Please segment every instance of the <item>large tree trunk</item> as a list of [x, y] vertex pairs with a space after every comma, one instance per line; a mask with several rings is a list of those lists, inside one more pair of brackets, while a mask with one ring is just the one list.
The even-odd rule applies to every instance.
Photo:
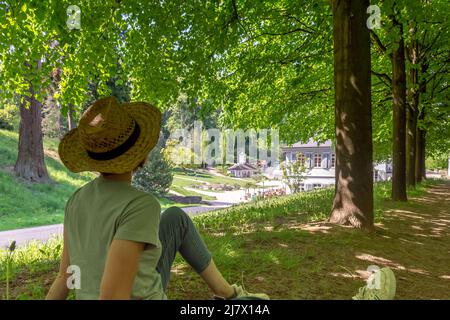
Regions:
[[[416, 162], [416, 142], [417, 120], [419, 105], [419, 98], [418, 77], [419, 79], [418, 69], [415, 68], [418, 62], [418, 43], [414, 40], [411, 44], [408, 51], [410, 61], [412, 65], [409, 71], [410, 84], [411, 88], [408, 91], [409, 100], [407, 114], [407, 134], [406, 138], [407, 164], [407, 185], [414, 188], [416, 184], [416, 170], [415, 166]], [[415, 33], [414, 29], [410, 32]]]
[[392, 199], [395, 201], [407, 201], [406, 186], [406, 82], [405, 59], [403, 28], [402, 24], [393, 17], [393, 24], [399, 31], [398, 47], [393, 52], [392, 56], [393, 76], [392, 80], [393, 100], [393, 168], [392, 191]]
[[348, 225], [358, 228], [373, 229], [373, 180], [372, 147], [371, 98], [371, 66], [369, 30], [366, 26], [368, 0], [333, 0], [334, 68], [335, 96], [336, 157], [336, 191], [329, 222]]
[[[44, 182], [50, 182], [50, 180], [44, 160], [43, 139], [41, 123], [42, 119], [41, 114], [41, 103], [35, 99], [33, 89], [30, 87], [30, 97], [24, 99], [20, 106], [20, 125], [19, 132], [18, 155], [14, 168], [16, 175], [28, 181], [41, 183]], [[27, 101], [29, 106], [27, 108]]]

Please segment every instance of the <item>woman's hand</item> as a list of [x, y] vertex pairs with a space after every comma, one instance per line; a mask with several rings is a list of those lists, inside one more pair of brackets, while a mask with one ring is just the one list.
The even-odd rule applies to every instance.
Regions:
[[146, 244], [137, 242], [125, 240], [113, 240], [110, 247], [104, 271], [100, 288], [100, 294], [99, 299], [104, 300], [126, 300], [130, 299], [132, 289], [138, 269], [140, 257]]

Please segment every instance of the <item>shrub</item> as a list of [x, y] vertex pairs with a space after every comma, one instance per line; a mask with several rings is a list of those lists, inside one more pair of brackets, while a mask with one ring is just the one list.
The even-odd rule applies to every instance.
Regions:
[[164, 157], [160, 148], [156, 148], [150, 152], [147, 162], [144, 167], [138, 170], [133, 177], [133, 185], [137, 188], [144, 191], [152, 193], [158, 196], [163, 196], [168, 192], [173, 180], [172, 168], [168, 161]]
[[15, 118], [17, 114], [17, 107], [13, 105], [5, 105], [1, 107], [0, 108], [0, 129], [10, 130], [11, 131], [15, 129], [14, 126]]

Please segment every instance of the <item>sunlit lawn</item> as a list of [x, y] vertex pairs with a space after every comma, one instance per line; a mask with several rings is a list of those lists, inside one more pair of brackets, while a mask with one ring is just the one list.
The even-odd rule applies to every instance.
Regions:
[[[44, 147], [46, 151], [45, 161], [52, 183], [48, 184], [31, 184], [18, 179], [10, 173], [15, 163], [17, 155], [17, 144], [18, 134], [14, 132], [4, 130], [0, 130], [0, 231], [29, 227], [62, 223], [64, 215], [64, 207], [71, 194], [78, 188], [95, 178], [94, 173], [88, 173], [74, 174], [67, 170], [57, 158], [58, 139], [44, 139]], [[163, 209], [177, 203], [164, 199], [159, 199]]]

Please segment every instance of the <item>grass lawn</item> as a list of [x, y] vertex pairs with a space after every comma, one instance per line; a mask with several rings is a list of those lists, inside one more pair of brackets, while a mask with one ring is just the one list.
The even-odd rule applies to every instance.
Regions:
[[[376, 231], [370, 234], [346, 227], [331, 225], [322, 221], [328, 214], [333, 194], [331, 189], [314, 191], [246, 204], [195, 217], [194, 220], [212, 253], [215, 261], [224, 275], [230, 282], [243, 284], [250, 291], [268, 293], [273, 299], [350, 299], [364, 283], [363, 274], [369, 265], [390, 266], [397, 276], [397, 299], [448, 299], [450, 252], [450, 183], [441, 181], [428, 181], [409, 193], [410, 201], [406, 203], [393, 202], [387, 199], [390, 192], [389, 184], [379, 184], [375, 186]], [[14, 253], [11, 273], [11, 299], [43, 299], [56, 273], [61, 247], [60, 240], [56, 239], [46, 244], [32, 244]], [[168, 295], [169, 299], [209, 299], [211, 294], [199, 278], [178, 256], [172, 274]], [[5, 277], [6, 273], [5, 252], [0, 265], [0, 297], [6, 293]]]
[[[174, 175], [173, 183], [170, 189], [176, 192], [186, 196], [201, 196], [205, 200], [213, 200], [216, 198], [211, 196], [205, 195], [199, 192], [194, 191], [185, 189], [186, 187], [191, 188], [194, 186], [197, 186], [207, 184], [226, 184], [231, 186], [235, 186], [237, 185], [242, 188], [250, 183], [255, 185], [255, 181], [252, 179], [235, 178], [223, 176], [218, 176], [204, 171], [196, 170], [175, 170]], [[218, 193], [225, 192], [218, 190], [203, 190], [206, 191]], [[266, 190], [271, 187], [265, 186]], [[257, 188], [262, 188], [262, 185]]]
[[[17, 155], [17, 148], [18, 134], [14, 132], [4, 130], [0, 130], [0, 231], [29, 227], [61, 223], [63, 222], [65, 203], [73, 192], [78, 188], [95, 178], [95, 175], [91, 173], [74, 174], [67, 170], [58, 159], [57, 150], [59, 141], [56, 139], [44, 139], [45, 159], [48, 171], [53, 183], [49, 184], [35, 184], [27, 183], [16, 178], [11, 174], [11, 170], [15, 163]], [[160, 199], [161, 205], [163, 209], [173, 205], [178, 204], [166, 199]]]
[[[247, 178], [236, 178], [224, 176], [219, 176], [208, 173], [203, 171], [198, 171], [200, 172], [190, 170], [185, 173], [181, 171], [176, 171], [175, 177], [180, 177], [189, 179], [193, 179], [205, 182], [212, 184], [219, 184], [238, 185], [242, 187], [249, 183], [255, 183], [255, 180]], [[193, 180], [191, 184], [196, 184]], [[191, 181], [185, 181], [189, 183]]]
[[201, 196], [203, 200], [215, 200], [216, 198], [212, 196], [205, 195], [194, 191], [185, 189], [185, 187], [191, 187], [192, 185], [196, 185], [200, 184], [200, 183], [183, 179], [178, 175], [174, 175], [172, 184], [170, 188], [170, 190], [171, 190], [185, 196]]
[[175, 192], [184, 196], [201, 196], [202, 198], [202, 200], [216, 200], [216, 197], [202, 194], [191, 190], [188, 190], [183, 187], [176, 185], [172, 185], [170, 189], [171, 190]]
[[[397, 276], [397, 299], [449, 299], [450, 275], [450, 255], [450, 182], [434, 185], [437, 181], [428, 181], [415, 190], [409, 191], [410, 200], [407, 204], [387, 200], [390, 190], [388, 183], [375, 186], [376, 214], [376, 232], [369, 234], [346, 227], [332, 225], [321, 221], [327, 216], [331, 198], [330, 190], [323, 190], [310, 194], [300, 203], [289, 197], [284, 198], [285, 204], [278, 206], [273, 202], [261, 202], [260, 208], [248, 206], [235, 211], [228, 209], [230, 216], [213, 213], [208, 217], [199, 217], [197, 222], [218, 266], [229, 281], [245, 285], [249, 291], [268, 293], [273, 299], [350, 299], [364, 283], [365, 272], [370, 265], [390, 266]], [[170, 299], [206, 299], [212, 295], [196, 274], [178, 257], [170, 283], [169, 294]], [[295, 205], [299, 206], [300, 210], [294, 210]]]
[[[205, 195], [201, 193], [190, 190], [185, 189], [186, 187], [191, 188], [202, 185], [209, 184], [226, 184], [232, 186], [238, 185], [239, 187], [243, 187], [249, 182], [253, 181], [249, 179], [234, 179], [229, 177], [221, 176], [216, 176], [209, 173], [190, 170], [184, 171], [176, 170], [174, 173], [173, 183], [170, 189], [174, 191], [183, 195], [190, 196], [201, 196], [205, 200], [213, 200], [216, 198], [211, 196]], [[220, 193], [224, 191], [216, 190], [203, 190], [206, 191]]]

